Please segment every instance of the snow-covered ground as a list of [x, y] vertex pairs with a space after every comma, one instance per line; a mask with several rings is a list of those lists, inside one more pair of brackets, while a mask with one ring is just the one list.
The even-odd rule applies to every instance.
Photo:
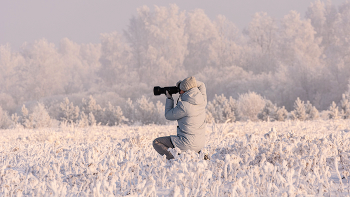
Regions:
[[203, 156], [192, 152], [176, 155], [174, 160], [168, 161], [153, 150], [152, 142], [156, 137], [174, 134], [177, 125], [160, 126], [156, 125], [143, 126], [97, 127], [81, 128], [65, 127], [67, 128], [28, 130], [21, 129], [11, 130], [0, 130], [0, 196], [159, 196], [297, 196], [334, 195], [343, 196], [350, 195], [349, 179], [350, 165], [350, 120], [323, 121], [301, 122], [297, 121], [275, 122], [241, 122], [226, 124], [210, 124], [207, 128], [207, 145], [203, 151], [209, 154], [211, 160], [203, 160]]

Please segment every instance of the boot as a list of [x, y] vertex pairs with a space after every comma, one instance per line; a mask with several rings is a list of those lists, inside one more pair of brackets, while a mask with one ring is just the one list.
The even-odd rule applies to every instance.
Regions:
[[[208, 154], [205, 154], [204, 156], [204, 160], [210, 160]], [[200, 151], [197, 153], [200, 154], [202, 152]]]

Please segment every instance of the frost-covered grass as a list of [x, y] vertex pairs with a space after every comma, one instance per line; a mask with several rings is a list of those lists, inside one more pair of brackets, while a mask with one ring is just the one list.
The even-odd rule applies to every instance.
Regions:
[[248, 122], [213, 125], [207, 125], [207, 145], [203, 151], [209, 154], [211, 160], [202, 160], [203, 156], [192, 152], [184, 153], [178, 156], [175, 149], [175, 160], [168, 161], [153, 150], [152, 142], [156, 137], [174, 134], [176, 125], [161, 126], [153, 125], [146, 126], [114, 127], [65, 128], [30, 130], [1, 130], [0, 143], [0, 196], [148, 196], [291, 196], [338, 195], [343, 196], [350, 195], [350, 188], [348, 183], [350, 167], [350, 120], [337, 120], [336, 121], [288, 122]]

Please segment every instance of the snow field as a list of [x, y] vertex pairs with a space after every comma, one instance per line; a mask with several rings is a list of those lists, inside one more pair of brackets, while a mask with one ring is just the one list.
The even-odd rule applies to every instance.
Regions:
[[23, 129], [9, 130], [1, 130], [0, 143], [0, 196], [190, 196], [295, 196], [334, 195], [343, 196], [350, 195], [350, 188], [348, 183], [350, 167], [349, 152], [350, 146], [350, 120], [323, 121], [300, 121], [275, 122], [239, 122], [227, 124], [210, 124], [207, 128], [207, 146], [202, 151], [209, 154], [211, 161], [203, 160], [203, 153], [199, 154], [192, 152], [177, 154], [178, 150], [174, 149], [175, 160], [168, 161], [153, 150], [152, 142], [156, 137], [174, 134], [176, 130], [176, 125], [160, 126], [156, 125], [142, 126], [96, 127], [82, 128], [66, 127], [62, 128], [30, 130]]

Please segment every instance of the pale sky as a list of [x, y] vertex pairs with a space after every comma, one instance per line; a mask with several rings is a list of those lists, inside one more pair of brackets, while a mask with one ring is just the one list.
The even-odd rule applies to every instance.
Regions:
[[[122, 33], [122, 30], [126, 29], [130, 18], [137, 13], [136, 8], [146, 5], [153, 10], [154, 5], [161, 6], [167, 6], [170, 4], [175, 4], [182, 10], [190, 11], [198, 8], [203, 9], [209, 18], [215, 19], [217, 15], [221, 14], [231, 21], [241, 30], [248, 25], [254, 13], [262, 11], [279, 20], [291, 10], [297, 10], [303, 18], [309, 4], [316, 1], [306, 0], [219, 0], [149, 0], [145, 1], [129, 0], [26, 0], [0, 0], [0, 46], [9, 43], [13, 50], [18, 50], [23, 43], [27, 42], [31, 43], [42, 38], [45, 38], [57, 46], [60, 40], [66, 37], [71, 40], [78, 43], [100, 43], [100, 33], [107, 33], [115, 31]], [[333, 0], [333, 5], [339, 5], [346, 0]]]

